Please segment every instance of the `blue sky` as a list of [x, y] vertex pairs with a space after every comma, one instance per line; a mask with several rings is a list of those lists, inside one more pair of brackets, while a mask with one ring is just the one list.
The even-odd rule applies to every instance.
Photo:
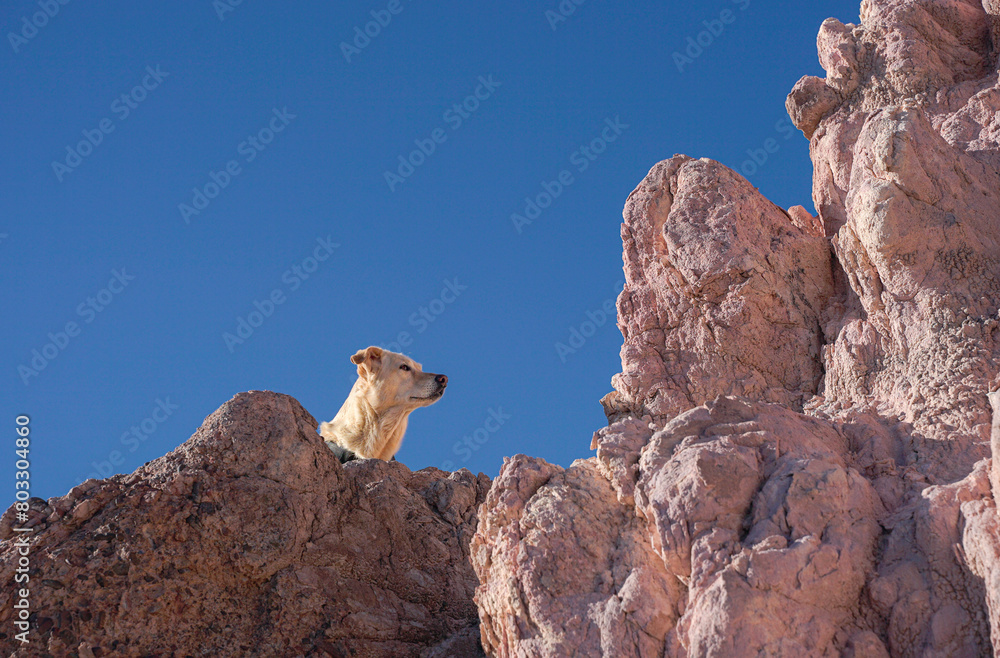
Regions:
[[13, 0], [0, 10], [3, 31], [0, 124], [4, 154], [0, 171], [0, 263], [3, 269], [2, 396], [10, 450], [0, 469], [13, 495], [15, 417], [31, 416], [31, 493], [43, 497], [59, 495], [95, 472], [129, 472], [183, 443], [209, 414], [239, 391], [265, 388], [295, 396], [320, 422], [334, 417], [355, 378], [349, 355], [373, 343], [399, 348], [451, 381], [443, 401], [414, 413], [399, 459], [415, 470], [430, 465], [497, 475], [503, 456], [525, 453], [564, 465], [588, 455], [591, 432], [606, 424], [599, 402], [620, 366], [621, 335], [605, 312], [622, 287], [620, 217], [625, 198], [655, 163], [676, 153], [713, 158], [741, 171], [777, 205], [811, 205], [807, 141], [787, 122], [783, 98], [801, 75], [820, 74], [814, 40], [823, 18], [857, 22], [859, 2], [633, 2], [624, 10], [601, 0], [499, 4], [397, 0], [354, 3], [183, 0], [155, 5]]

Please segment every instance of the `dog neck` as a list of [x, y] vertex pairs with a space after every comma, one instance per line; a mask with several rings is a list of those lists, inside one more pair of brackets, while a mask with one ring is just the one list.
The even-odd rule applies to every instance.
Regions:
[[355, 404], [345, 403], [332, 422], [339, 443], [364, 458], [379, 458], [389, 460], [397, 450], [407, 427], [408, 416], [412, 409], [391, 409], [379, 413], [363, 394], [357, 398]]
[[[397, 409], [388, 411], [380, 415], [376, 415], [376, 425], [378, 429], [371, 434], [372, 455], [381, 459], [389, 460], [398, 450], [407, 427], [408, 415], [413, 410], [401, 410]], [[381, 440], [381, 445], [376, 444]]]

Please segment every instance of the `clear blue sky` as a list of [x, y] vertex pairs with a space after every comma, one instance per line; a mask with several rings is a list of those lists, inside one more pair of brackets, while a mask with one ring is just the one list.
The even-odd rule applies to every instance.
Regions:
[[[407, 353], [451, 382], [441, 402], [415, 412], [399, 458], [412, 468], [451, 466], [496, 475], [504, 456], [523, 452], [562, 464], [588, 456], [591, 432], [606, 424], [599, 402], [619, 368], [621, 337], [613, 321], [584, 325], [621, 291], [620, 224], [624, 200], [653, 164], [676, 153], [713, 158], [743, 171], [777, 205], [811, 204], [807, 141], [785, 120], [784, 97], [801, 74], [821, 74], [814, 47], [818, 26], [828, 16], [857, 23], [858, 0], [815, 2], [633, 2], [626, 11], [607, 1], [569, 2], [518, 3], [382, 1], [356, 3], [183, 0], [153, 5], [11, 0], [0, 11], [3, 32], [0, 119], [0, 262], [3, 268], [2, 395], [8, 448], [0, 470], [13, 500], [15, 416], [31, 415], [31, 492], [42, 497], [61, 495], [103, 465], [125, 473], [185, 442], [206, 416], [239, 391], [265, 388], [294, 396], [320, 421], [333, 418], [355, 378], [349, 355], [370, 344], [389, 344], [408, 332]], [[777, 149], [760, 168], [744, 165], [769, 139]], [[572, 327], [591, 334], [576, 352], [567, 353]], [[486, 430], [490, 410], [507, 418], [496, 432]]]

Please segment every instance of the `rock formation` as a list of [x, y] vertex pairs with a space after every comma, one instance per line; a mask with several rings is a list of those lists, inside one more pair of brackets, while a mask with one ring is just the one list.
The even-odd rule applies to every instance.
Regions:
[[826, 20], [818, 37], [819, 59], [828, 76], [800, 79], [786, 100], [790, 116], [810, 141], [817, 218], [800, 206], [785, 211], [768, 202], [742, 177], [716, 162], [677, 156], [656, 165], [627, 200], [622, 231], [626, 285], [618, 300], [622, 369], [603, 402], [610, 424], [593, 436], [594, 457], [563, 468], [521, 455], [506, 461], [487, 498], [472, 545], [484, 648], [494, 656], [977, 656], [1000, 655], [1000, 469], [988, 459], [1000, 449], [1000, 393], [988, 396], [1000, 383], [1000, 81], [1000, 3], [996, 0], [863, 0], [860, 26]]
[[[678, 155], [655, 166], [627, 200], [622, 231], [626, 285], [618, 300], [622, 368], [603, 402], [609, 422], [591, 441], [597, 455], [564, 468], [522, 455], [507, 459], [497, 480], [368, 460], [340, 465], [315, 433], [316, 423], [293, 399], [270, 393], [241, 394], [225, 405], [182, 447], [127, 476], [85, 483], [61, 498], [31, 501], [33, 628], [51, 655], [102, 656], [178, 655], [475, 656], [482, 646], [491, 656], [925, 657], [1000, 655], [1000, 161], [1000, 0], [863, 0], [860, 26], [824, 21], [817, 42], [826, 77], [800, 79], [786, 100], [789, 116], [810, 141], [816, 218], [803, 207], [779, 209], [739, 175], [717, 163]], [[0, 578], [10, 583], [15, 563], [11, 510], [0, 521]], [[9, 632], [12, 591], [0, 589], [0, 649], [20, 652]]]
[[[31, 644], [23, 648], [10, 631], [14, 590], [0, 588], [0, 649], [4, 655], [93, 657], [169, 655], [228, 656], [480, 656], [477, 612], [471, 597], [477, 582], [468, 560], [468, 547], [490, 480], [464, 470], [450, 474], [431, 468], [414, 473], [399, 463], [367, 460], [341, 465], [316, 432], [316, 421], [292, 398], [264, 391], [240, 394], [211, 415], [188, 442], [130, 475], [85, 482], [60, 499], [31, 499]], [[0, 522], [0, 579], [11, 584], [17, 559], [12, 539], [13, 507]]]

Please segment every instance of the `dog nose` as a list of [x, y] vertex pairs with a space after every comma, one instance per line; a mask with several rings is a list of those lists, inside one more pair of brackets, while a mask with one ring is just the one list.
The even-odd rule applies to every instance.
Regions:
[[443, 387], [447, 386], [448, 378], [446, 375], [441, 374], [436, 376], [435, 379], [436, 382]]

